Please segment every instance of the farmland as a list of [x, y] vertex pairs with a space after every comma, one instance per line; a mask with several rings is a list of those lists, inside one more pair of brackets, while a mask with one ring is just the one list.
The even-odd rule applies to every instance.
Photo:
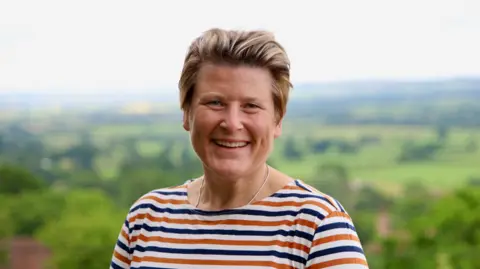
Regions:
[[[365, 88], [364, 84], [348, 87], [329, 85], [333, 89], [350, 89], [351, 93], [340, 96], [323, 96], [314, 92], [326, 86], [308, 86], [290, 101], [281, 136], [276, 142], [269, 163], [292, 177], [301, 179], [340, 200], [358, 223], [358, 230], [373, 268], [403, 268], [400, 260], [404, 259], [416, 265], [424, 255], [439, 255], [437, 249], [426, 248], [415, 241], [409, 242], [411, 250], [418, 248], [415, 255], [401, 251], [401, 247], [391, 244], [400, 240], [395, 236], [398, 231], [409, 231], [412, 238], [421, 237], [422, 225], [444, 225], [449, 219], [441, 216], [450, 212], [441, 209], [443, 199], [458, 201], [458, 212], [480, 212], [474, 208], [462, 210], [460, 204], [472, 207], [475, 199], [480, 181], [480, 101], [480, 80], [402, 84], [386, 84], [390, 87], [376, 93], [360, 94], [355, 90]], [[73, 106], [55, 106], [51, 104], [19, 106], [11, 102], [0, 102], [0, 166], [13, 167], [3, 170], [2, 179], [11, 174], [12, 182], [21, 182], [14, 169], [24, 170], [40, 180], [55, 194], [73, 191], [70, 203], [81, 208], [92, 201], [113, 204], [96, 212], [103, 217], [121, 220], [129, 207], [139, 196], [153, 189], [182, 183], [186, 180], [201, 175], [201, 166], [190, 145], [188, 134], [181, 127], [181, 114], [175, 103], [158, 103], [152, 97], [150, 102], [127, 97], [112, 104], [107, 101], [91, 104], [87, 102]], [[66, 228], [75, 216], [67, 214], [59, 216], [64, 222], [47, 222], [41, 225], [7, 210], [0, 212], [0, 216], [11, 216], [13, 224], [0, 230], [0, 234], [35, 236], [66, 257], [72, 256], [51, 231]], [[98, 233], [109, 234], [101, 248], [111, 248], [120, 227], [115, 224], [86, 228], [85, 234]], [[38, 199], [20, 196], [2, 197], [15, 208], [31, 201], [44, 202], [43, 208], [58, 206], [50, 203], [54, 197]], [[386, 213], [392, 224], [388, 226], [388, 234], [380, 234], [377, 219]], [[465, 227], [475, 226], [475, 217], [463, 219]], [[450, 259], [470, 259], [456, 254], [464, 252], [451, 252]], [[27, 227], [23, 230], [4, 230], [9, 227]], [[429, 216], [429, 222], [421, 221], [422, 215]], [[101, 259], [108, 262], [110, 251]], [[448, 239], [448, 246], [459, 242]], [[69, 242], [82, 246], [81, 242]], [[100, 193], [91, 193], [92, 188]], [[458, 249], [466, 246], [459, 243]]]

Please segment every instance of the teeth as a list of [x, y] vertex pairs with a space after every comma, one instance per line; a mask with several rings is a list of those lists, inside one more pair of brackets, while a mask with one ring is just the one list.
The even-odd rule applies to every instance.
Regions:
[[227, 147], [233, 148], [238, 147], [243, 147], [247, 145], [247, 142], [230, 142], [215, 140], [215, 143], [222, 146]]

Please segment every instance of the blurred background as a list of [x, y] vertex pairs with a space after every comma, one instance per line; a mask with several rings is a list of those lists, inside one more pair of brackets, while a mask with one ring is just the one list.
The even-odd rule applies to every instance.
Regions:
[[129, 207], [139, 196], [153, 189], [180, 184], [201, 174], [201, 167], [189, 144], [188, 134], [182, 129], [177, 84], [186, 50], [191, 41], [210, 27], [237, 29], [266, 29], [274, 32], [291, 57], [294, 86], [282, 137], [277, 140], [270, 164], [295, 178], [299, 178], [340, 200], [354, 219], [371, 268], [480, 268], [480, 60], [480, 2], [475, 0], [328, 1], [98, 1], [0, 1], [0, 269], [59, 268], [63, 269], [108, 268], [114, 245]]

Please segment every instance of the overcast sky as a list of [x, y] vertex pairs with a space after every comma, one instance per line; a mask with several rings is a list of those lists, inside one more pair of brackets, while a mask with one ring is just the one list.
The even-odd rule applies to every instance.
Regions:
[[392, 78], [403, 79], [480, 75], [480, 0], [390, 0], [262, 1], [184, 1], [102, 1], [0, 0], [0, 91], [36, 91], [105, 92], [115, 90], [127, 91], [142, 90], [170, 90], [176, 87], [186, 49], [194, 38], [210, 27], [216, 27], [271, 30], [286, 47], [292, 62], [292, 78], [295, 83], [352, 79]]

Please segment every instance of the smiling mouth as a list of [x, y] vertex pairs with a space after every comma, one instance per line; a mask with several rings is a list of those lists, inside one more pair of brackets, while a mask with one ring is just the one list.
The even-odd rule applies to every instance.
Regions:
[[213, 140], [214, 143], [218, 146], [226, 148], [230, 148], [234, 149], [237, 148], [241, 148], [245, 147], [251, 143], [243, 141], [241, 142], [233, 142], [218, 140]]

